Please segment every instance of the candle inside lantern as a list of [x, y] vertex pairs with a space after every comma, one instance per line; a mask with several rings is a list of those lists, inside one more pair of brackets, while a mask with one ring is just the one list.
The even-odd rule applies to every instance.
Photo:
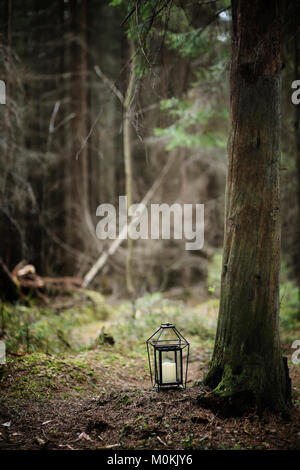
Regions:
[[177, 381], [176, 378], [176, 363], [174, 362], [169, 361], [165, 361], [163, 362], [162, 363], [162, 383], [174, 383]]

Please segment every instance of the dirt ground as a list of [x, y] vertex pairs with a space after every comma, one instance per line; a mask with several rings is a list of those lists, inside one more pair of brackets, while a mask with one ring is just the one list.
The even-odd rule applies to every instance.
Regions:
[[[112, 347], [101, 350], [93, 350], [79, 355], [60, 359], [42, 354], [31, 355], [11, 360], [2, 372], [1, 387], [0, 428], [0, 449], [45, 449], [49, 450], [106, 449], [269, 449], [300, 450], [300, 416], [299, 401], [294, 399], [294, 405], [290, 411], [290, 420], [267, 414], [259, 417], [254, 409], [243, 416], [226, 418], [208, 409], [201, 408], [197, 403], [197, 397], [206, 390], [199, 381], [207, 368], [208, 354], [203, 348], [192, 352], [188, 388], [184, 391], [168, 391], [158, 392], [151, 390], [145, 364], [140, 358], [114, 354], [114, 361], [111, 356]], [[300, 390], [300, 367], [289, 364], [294, 393]]]

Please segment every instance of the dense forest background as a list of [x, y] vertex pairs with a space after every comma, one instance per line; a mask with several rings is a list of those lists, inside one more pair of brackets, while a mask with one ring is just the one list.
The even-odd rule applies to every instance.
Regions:
[[[125, 9], [90, 0], [85, 2], [68, 1], [41, 2], [2, 2], [1, 11], [2, 48], [1, 73], [7, 84], [7, 104], [1, 115], [2, 146], [1, 197], [2, 238], [1, 255], [10, 270], [23, 258], [33, 263], [40, 274], [83, 276], [100, 252], [106, 248], [107, 243], [95, 238], [96, 207], [103, 202], [118, 204], [118, 196], [126, 193], [125, 186], [122, 105], [108, 84], [114, 84], [124, 96], [128, 86], [131, 62], [130, 38], [121, 24], [126, 16]], [[179, 3], [155, 18], [150, 45], [145, 52], [141, 31], [139, 58], [131, 100], [130, 139], [132, 144], [133, 202], [139, 202], [157, 177], [171, 154], [176, 156], [171, 170], [152, 202], [188, 202], [205, 204], [205, 249], [199, 252], [186, 252], [178, 241], [135, 242], [134, 251], [134, 282], [138, 290], [166, 289], [205, 281], [207, 261], [222, 248], [224, 194], [226, 163], [226, 142], [228, 126], [228, 80], [230, 15], [226, 2], [183, 6]], [[287, 43], [283, 90], [283, 166], [282, 170], [283, 232], [283, 254], [291, 276], [295, 275], [294, 265], [299, 245], [297, 206], [297, 202], [296, 141], [294, 134], [294, 109], [290, 97], [298, 43], [292, 40]], [[124, 244], [109, 261], [103, 274], [94, 281], [104, 292], [120, 294], [124, 289], [124, 277], [126, 258]], [[95, 66], [104, 73], [107, 80], [101, 80]]]
[[[293, 80], [300, 80], [299, 2], [271, 2], [274, 22], [268, 20], [267, 7], [257, 0], [251, 4], [243, 0], [151, 0], [145, 1], [105, 0], [0, 0], [0, 78], [6, 85], [6, 105], [0, 105], [0, 221], [1, 233], [0, 256], [0, 449], [128, 449], [296, 449], [300, 444], [298, 429], [300, 394], [299, 364], [291, 356], [299, 344], [300, 320], [300, 107], [291, 102]], [[99, 240], [96, 235], [98, 205], [110, 202], [117, 210], [120, 196], [127, 195], [128, 205], [148, 199], [148, 203], [205, 204], [205, 238], [202, 250], [186, 251], [184, 239], [124, 240], [113, 248], [113, 240]], [[248, 85], [262, 113], [251, 103], [240, 111], [247, 134], [248, 154], [237, 151], [235, 157], [244, 181], [233, 180], [227, 193], [244, 198], [243, 211], [256, 207], [239, 233], [243, 242], [241, 259], [236, 237], [233, 268], [226, 279], [223, 271], [220, 310], [221, 267], [224, 244], [225, 191], [228, 168], [227, 144], [238, 94], [230, 72], [241, 63], [233, 32], [242, 40], [255, 72], [255, 81], [243, 83], [245, 96]], [[162, 322], [173, 322], [191, 343], [187, 388], [155, 395], [150, 384], [145, 342]], [[286, 387], [286, 408], [269, 407], [277, 415], [266, 415], [257, 397], [273, 384], [268, 378], [272, 363]], [[282, 236], [279, 308], [278, 303], [279, 229], [277, 205], [273, 212], [279, 178], [269, 170], [277, 157], [280, 113], [281, 117], [280, 207]], [[246, 377], [246, 388], [227, 400], [219, 383], [232, 368], [233, 384]], [[278, 11], [282, 12], [282, 36], [273, 50], [281, 69], [269, 75], [269, 35], [277, 38]], [[269, 226], [261, 221], [255, 233], [252, 223], [270, 212], [274, 228], [266, 244], [256, 242]], [[227, 354], [213, 386], [202, 381], [216, 365], [219, 350]], [[256, 170], [259, 183], [269, 178], [274, 198], [267, 201], [264, 185], [260, 194], [253, 194]], [[268, 103], [281, 74], [281, 113], [278, 95], [274, 91], [275, 120], [263, 106]], [[248, 115], [256, 116], [264, 128], [265, 147], [251, 137], [261, 130], [256, 122], [247, 123]], [[248, 42], [253, 28], [258, 39], [259, 69]], [[265, 79], [271, 75], [266, 101], [255, 83]], [[244, 27], [231, 15], [241, 10]], [[217, 390], [217, 402], [211, 403], [210, 389]], [[245, 168], [250, 168], [253, 177], [246, 182]], [[263, 122], [262, 114], [273, 124], [275, 130]], [[269, 248], [274, 245], [274, 264]], [[216, 334], [227, 343], [224, 349]], [[260, 25], [254, 27], [262, 11]]]
[[[1, 220], [2, 232], [1, 257], [10, 270], [23, 258], [33, 264], [41, 275], [54, 276], [68, 275], [82, 277], [100, 254], [112, 242], [98, 240], [95, 235], [96, 207], [103, 202], [118, 205], [118, 196], [127, 194], [124, 161], [124, 107], [114, 91], [114, 86], [124, 97], [128, 89], [132, 64], [134, 60], [133, 89], [130, 98], [130, 139], [132, 167], [132, 202], [140, 202], [159, 175], [170, 156], [174, 156], [172, 167], [151, 202], [205, 203], [205, 245], [202, 251], [185, 251], [182, 240], [138, 241], [134, 243], [133, 281], [136, 293], [205, 284], [207, 273], [207, 262], [221, 252], [223, 240], [223, 221], [228, 121], [228, 87], [230, 36], [230, 13], [227, 2], [177, 3], [157, 14], [153, 3], [144, 14], [145, 20], [135, 39], [127, 32], [126, 9], [119, 2], [63, 1], [1, 2], [1, 76], [6, 80], [8, 102], [1, 112]], [[291, 86], [298, 60], [298, 40], [296, 36], [286, 42], [282, 92], [283, 98], [282, 154], [283, 260], [292, 279], [298, 275], [299, 223], [297, 204], [298, 189], [295, 108], [291, 102]], [[126, 248], [125, 242], [109, 260], [103, 271], [93, 282], [105, 293], [121, 295], [125, 292]], [[151, 19], [153, 23], [146, 46], [144, 39]], [[131, 50], [134, 41], [136, 52]]]

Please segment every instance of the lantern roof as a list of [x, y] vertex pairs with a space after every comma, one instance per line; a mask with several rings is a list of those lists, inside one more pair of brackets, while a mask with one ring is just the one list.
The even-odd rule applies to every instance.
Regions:
[[184, 337], [177, 329], [175, 325], [170, 323], [162, 323], [160, 327], [150, 336], [146, 342], [148, 344], [150, 344], [155, 347], [161, 347], [165, 348], [177, 346], [183, 348], [190, 344]]

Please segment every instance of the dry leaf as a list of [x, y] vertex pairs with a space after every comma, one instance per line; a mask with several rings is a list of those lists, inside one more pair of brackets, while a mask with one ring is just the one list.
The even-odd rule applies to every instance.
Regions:
[[2, 424], [2, 425], [6, 427], [10, 427], [11, 425], [11, 421], [9, 421]]
[[59, 447], [66, 447], [70, 450], [74, 450], [76, 449], [71, 446], [72, 445], [66, 444], [59, 444]]
[[79, 440], [84, 439], [89, 441], [93, 441], [92, 440], [89, 435], [88, 435], [84, 432], [82, 432], [75, 441], [76, 443]]
[[45, 441], [39, 437], [36, 437], [35, 439], [37, 443], [41, 446], [44, 446], [45, 445]]

